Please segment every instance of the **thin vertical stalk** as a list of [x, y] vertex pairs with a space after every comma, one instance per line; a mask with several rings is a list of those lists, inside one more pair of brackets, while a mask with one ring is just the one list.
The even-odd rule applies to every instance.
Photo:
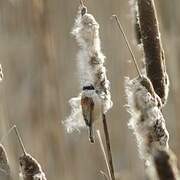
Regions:
[[118, 15], [112, 15], [112, 17], [114, 17], [117, 23], [118, 27], [121, 32], [126, 43], [126, 45], [130, 53], [132, 58], [138, 74], [140, 78], [141, 76], [142, 78], [142, 76], [141, 72], [137, 63], [137, 61], [131, 47], [126, 35], [124, 30], [118, 17], [116, 16]]
[[24, 155], [26, 156], [27, 155], [24, 144], [23, 143], [22, 139], [16, 126], [14, 126], [15, 134], [16, 132], [17, 138], [18, 140]]
[[106, 115], [105, 114], [101, 115], [103, 116], [103, 126], [105, 138], [106, 144], [107, 154], [108, 162], [110, 167], [110, 171], [112, 180], [115, 180], [114, 169], [112, 156], [111, 147], [109, 133], [107, 123]]
[[[101, 136], [100, 131], [99, 130], [95, 131], [97, 132], [97, 135], [101, 149], [104, 157], [108, 172], [110, 180], [112, 180], [111, 174], [110, 167], [107, 156], [105, 150]], [[104, 172], [100, 171], [102, 175], [103, 173], [103, 176], [105, 176]]]

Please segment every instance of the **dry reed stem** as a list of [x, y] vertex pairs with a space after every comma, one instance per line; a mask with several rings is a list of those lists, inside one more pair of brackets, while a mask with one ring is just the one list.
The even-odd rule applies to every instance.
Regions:
[[[102, 153], [104, 157], [106, 166], [108, 171], [108, 173], [110, 180], [112, 180], [111, 172], [110, 167], [106, 153], [103, 143], [100, 132], [99, 130], [96, 130], [97, 135], [98, 139], [101, 149]], [[101, 174], [105, 175], [103, 171], [102, 173], [100, 170]]]
[[107, 152], [108, 161], [110, 169], [111, 176], [112, 180], [115, 180], [114, 168], [113, 163], [112, 154], [110, 140], [108, 128], [107, 123], [106, 115], [104, 113], [103, 115], [103, 126], [105, 137], [106, 146]]
[[19, 159], [19, 163], [21, 168], [21, 171], [20, 175], [23, 179], [24, 180], [46, 180], [46, 178], [44, 172], [42, 170], [41, 166], [36, 159], [34, 159], [31, 155], [27, 153], [23, 143], [22, 139], [16, 126], [14, 126], [14, 129], [16, 134], [22, 150], [23, 151], [23, 155], [21, 155]]
[[16, 132], [17, 138], [18, 140], [22, 150], [25, 156], [27, 154], [25, 149], [24, 144], [18, 130], [16, 126], [14, 126], [15, 134]]
[[135, 57], [129, 42], [126, 35], [124, 30], [118, 17], [116, 16], [118, 15], [112, 15], [112, 17], [114, 17], [117, 23], [118, 27], [121, 32], [126, 43], [126, 45], [130, 53], [136, 69], [139, 76], [142, 77], [142, 76], [141, 72], [137, 63], [137, 61]]
[[141, 36], [144, 49], [145, 56], [145, 60], [147, 76], [148, 76], [152, 83], [156, 93], [161, 98], [163, 105], [166, 102], [168, 94], [168, 85], [169, 87], [168, 77], [166, 72], [165, 61], [164, 52], [162, 46], [157, 17], [156, 11], [154, 3], [154, 0], [137, 0], [139, 17], [139, 20], [141, 32]]

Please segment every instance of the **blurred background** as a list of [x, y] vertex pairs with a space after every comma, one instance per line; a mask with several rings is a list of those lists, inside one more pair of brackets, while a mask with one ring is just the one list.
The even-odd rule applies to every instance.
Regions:
[[[80, 91], [76, 68], [76, 55], [79, 47], [70, 33], [73, 25], [79, 3], [79, 0], [0, 0], [0, 63], [2, 64], [4, 75], [4, 80], [0, 84], [0, 137], [2, 137], [13, 124], [17, 125], [24, 142], [27, 151], [40, 162], [48, 180], [56, 180], [60, 179], [67, 180], [103, 180], [104, 178], [99, 172], [99, 170], [107, 171], [104, 160], [97, 139], [95, 144], [91, 145], [88, 140], [86, 129], [78, 133], [67, 134], [61, 122], [66, 119], [70, 112], [70, 107], [67, 101], [72, 97], [78, 95]], [[100, 33], [103, 52], [107, 56], [106, 65], [108, 72], [108, 77], [111, 82], [111, 89], [114, 105], [107, 115], [109, 128], [115, 169], [117, 180], [144, 180], [143, 163], [139, 158], [135, 139], [132, 132], [127, 125], [129, 116], [124, 106], [126, 102], [124, 90], [124, 76], [136, 77], [136, 73], [128, 51], [126, 47], [123, 39], [114, 21], [110, 20], [111, 14], [117, 14], [120, 18], [130, 41], [135, 54], [138, 59], [140, 64], [143, 56], [142, 52], [136, 45], [134, 36], [133, 16], [130, 4], [127, 0], [87, 0], [86, 2], [89, 12], [95, 16], [100, 25]], [[170, 146], [180, 160], [180, 97], [180, 15], [179, 10], [180, 4], [180, 0], [155, 0], [157, 9], [163, 45], [166, 54], [167, 70], [170, 77], [170, 91], [168, 103], [163, 111], [167, 124], [170, 135]], [[13, 133], [5, 140], [4, 145], [7, 150], [9, 159], [13, 173], [14, 179], [18, 179], [19, 168], [18, 159], [22, 153], [16, 137]], [[102, 123], [97, 123], [96, 128], [100, 129], [103, 136]]]

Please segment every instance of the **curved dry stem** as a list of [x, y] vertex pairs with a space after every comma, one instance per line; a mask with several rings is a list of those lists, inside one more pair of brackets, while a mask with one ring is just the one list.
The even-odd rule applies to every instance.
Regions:
[[130, 53], [136, 68], [137, 72], [140, 77], [142, 77], [142, 76], [141, 72], [137, 63], [137, 61], [131, 47], [126, 35], [124, 30], [118, 17], [116, 16], [118, 15], [112, 15], [112, 17], [114, 17], [117, 23], [118, 27], [121, 32], [126, 43], [126, 45]]
[[17, 136], [19, 142], [22, 150], [25, 156], [27, 155], [24, 144], [23, 143], [22, 139], [16, 126], [15, 125], [14, 129]]

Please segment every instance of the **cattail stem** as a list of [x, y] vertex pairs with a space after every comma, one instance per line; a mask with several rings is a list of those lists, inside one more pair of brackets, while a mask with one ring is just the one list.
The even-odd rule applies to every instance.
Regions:
[[[104, 157], [108, 172], [110, 180], [112, 180], [111, 172], [110, 169], [110, 165], [109, 165], [107, 156], [105, 150], [101, 136], [100, 132], [101, 131], [97, 130], [96, 129], [97, 135], [101, 149]], [[104, 176], [105, 176], [105, 173], [102, 171], [99, 172]]]
[[166, 96], [165, 77], [166, 70], [165, 65], [165, 63], [164, 52], [162, 47], [160, 35], [159, 31], [159, 27], [157, 17], [156, 11], [154, 3], [154, 0], [138, 0], [138, 6], [139, 20], [142, 38], [143, 48], [144, 46], [145, 59], [147, 75], [151, 81], [155, 90], [155, 91], [158, 95], [163, 101]]
[[23, 142], [18, 130], [16, 126], [14, 128], [16, 134], [21, 147], [23, 152], [25, 156], [27, 155]]
[[103, 116], [103, 126], [105, 138], [106, 143], [107, 155], [108, 160], [110, 169], [111, 176], [112, 180], [115, 180], [114, 168], [113, 163], [112, 154], [111, 150], [110, 139], [108, 129], [107, 123], [106, 116], [105, 114], [101, 115]]
[[126, 45], [131, 55], [137, 71], [139, 76], [142, 77], [142, 76], [141, 72], [137, 63], [137, 61], [135, 57], [129, 42], [126, 35], [124, 30], [118, 17], [116, 16], [118, 15], [112, 15], [112, 17], [114, 17], [117, 23], [118, 27], [121, 32], [126, 43]]
[[169, 150], [170, 151], [164, 150], [156, 150], [153, 157], [155, 169], [156, 169], [157, 175], [159, 179], [160, 180], [176, 180], [180, 178], [179, 175], [179, 171], [178, 173], [176, 158], [174, 154]]

